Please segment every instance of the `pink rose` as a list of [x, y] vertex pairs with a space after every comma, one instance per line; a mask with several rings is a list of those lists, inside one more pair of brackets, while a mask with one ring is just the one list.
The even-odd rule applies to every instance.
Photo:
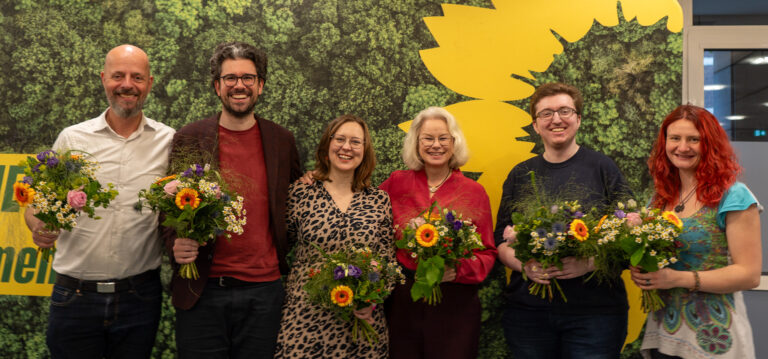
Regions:
[[517, 233], [512, 226], [507, 225], [504, 230], [503, 233], [503, 239], [509, 243], [510, 244], [512, 244], [516, 242], [516, 235]]
[[419, 216], [414, 218], [409, 221], [409, 225], [410, 227], [415, 229], [426, 223], [426, 220], [421, 216]]
[[164, 191], [167, 195], [171, 196], [175, 196], [177, 192], [177, 188], [180, 183], [181, 182], [177, 180], [173, 180], [169, 182], [164, 186]]
[[627, 225], [629, 228], [634, 227], [642, 224], [642, 219], [639, 213], [635, 212], [631, 212], [626, 215]]
[[70, 190], [67, 195], [67, 203], [73, 208], [79, 212], [85, 205], [87, 200], [87, 194], [79, 190]]

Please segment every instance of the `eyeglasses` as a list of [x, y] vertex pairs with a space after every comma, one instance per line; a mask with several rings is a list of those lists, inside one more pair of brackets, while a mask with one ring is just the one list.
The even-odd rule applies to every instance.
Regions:
[[433, 146], [436, 140], [441, 146], [446, 146], [453, 142], [454, 138], [452, 136], [444, 135], [446, 136], [441, 136], [437, 139], [431, 136], [426, 136], [419, 138], [420, 143], [424, 146], [426, 147]]
[[547, 121], [552, 120], [555, 113], [558, 113], [561, 119], [565, 119], [569, 118], [576, 113], [575, 109], [568, 107], [561, 107], [555, 111], [547, 109], [541, 111], [537, 114], [537, 118], [541, 120]]
[[219, 78], [223, 79], [224, 84], [231, 87], [235, 86], [240, 78], [244, 86], [253, 86], [256, 82], [258, 75], [254, 74], [245, 74], [241, 76], [237, 76], [233, 74], [222, 76]]
[[339, 136], [335, 135], [332, 136], [332, 140], [337, 146], [342, 147], [348, 142], [349, 142], [351, 148], [355, 149], [359, 149], [363, 147], [364, 143], [362, 139], [356, 137], [352, 137], [348, 139], [344, 136]]

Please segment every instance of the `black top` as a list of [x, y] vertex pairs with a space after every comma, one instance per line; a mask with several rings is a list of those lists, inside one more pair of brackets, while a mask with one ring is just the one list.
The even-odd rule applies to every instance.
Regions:
[[[503, 192], [494, 235], [497, 246], [504, 241], [502, 237], [504, 229], [507, 225], [512, 225], [511, 215], [517, 202], [532, 191], [530, 180], [529, 171], [534, 171], [538, 185], [549, 195], [554, 196], [559, 200], [578, 200], [585, 210], [594, 206], [606, 208], [632, 194], [626, 181], [614, 162], [605, 155], [582, 146], [570, 159], [560, 163], [549, 163], [540, 155], [514, 166], [503, 186]], [[508, 304], [522, 309], [539, 310], [550, 310], [562, 313], [585, 314], [615, 314], [626, 313], [628, 306], [624, 284], [617, 272], [616, 278], [600, 283], [596, 278], [583, 282], [589, 273], [582, 277], [558, 281], [568, 301], [564, 302], [557, 294], [552, 301], [531, 295], [528, 291], [529, 282], [525, 281], [520, 272], [514, 271], [511, 275], [509, 284], [505, 290]]]

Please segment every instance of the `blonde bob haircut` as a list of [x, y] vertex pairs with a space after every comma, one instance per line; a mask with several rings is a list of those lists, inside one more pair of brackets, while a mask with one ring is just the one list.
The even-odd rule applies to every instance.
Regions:
[[422, 170], [425, 164], [419, 154], [419, 138], [421, 127], [426, 119], [439, 119], [446, 122], [449, 131], [454, 140], [454, 147], [453, 154], [449, 162], [450, 169], [457, 169], [465, 164], [469, 158], [469, 151], [467, 146], [465, 137], [453, 115], [442, 107], [429, 107], [418, 113], [412, 122], [409, 130], [405, 138], [402, 151], [402, 158], [407, 167], [412, 170]]

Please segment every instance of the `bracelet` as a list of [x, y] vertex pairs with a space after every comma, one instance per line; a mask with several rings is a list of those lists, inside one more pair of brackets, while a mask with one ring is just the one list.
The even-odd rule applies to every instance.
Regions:
[[694, 276], [695, 283], [693, 288], [689, 290], [691, 291], [689, 292], [694, 292], [699, 291], [701, 286], [700, 277], [698, 271], [694, 270], [692, 272]]

